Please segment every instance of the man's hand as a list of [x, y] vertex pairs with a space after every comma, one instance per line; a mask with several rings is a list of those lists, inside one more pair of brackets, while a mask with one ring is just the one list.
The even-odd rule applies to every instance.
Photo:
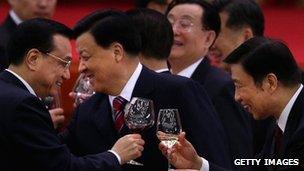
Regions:
[[129, 134], [119, 139], [114, 145], [111, 150], [115, 151], [120, 157], [121, 159], [121, 164], [124, 164], [129, 161], [139, 157], [142, 155], [142, 151], [144, 150], [144, 143], [145, 143], [143, 139], [141, 139], [141, 135], [137, 134]]
[[159, 144], [159, 149], [162, 151], [163, 155], [167, 156], [167, 157], [172, 165], [179, 169], [193, 169], [200, 170], [200, 169], [202, 165], [202, 159], [198, 156], [196, 151], [190, 142], [185, 139], [185, 134], [183, 131], [178, 137], [178, 143], [177, 143], [170, 149], [168, 148], [162, 143]]
[[55, 129], [56, 129], [62, 125], [65, 119], [65, 116], [63, 114], [63, 109], [61, 108], [57, 108], [49, 110], [50, 115]]

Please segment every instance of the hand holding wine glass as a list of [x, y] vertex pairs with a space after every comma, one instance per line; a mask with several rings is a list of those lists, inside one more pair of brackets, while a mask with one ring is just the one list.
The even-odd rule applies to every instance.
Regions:
[[[139, 133], [143, 131], [145, 129], [152, 127], [154, 123], [155, 119], [154, 108], [153, 101], [149, 99], [141, 98], [137, 97], [133, 97], [130, 102], [126, 105], [125, 110], [125, 122], [128, 127], [132, 133]], [[133, 160], [132, 160], [127, 164], [140, 165], [144, 165], [140, 163]]]
[[[170, 149], [178, 140], [178, 136], [182, 131], [182, 127], [181, 125], [179, 113], [177, 109], [160, 109], [158, 116], [157, 123], [157, 136], [160, 141], [168, 148]], [[171, 169], [171, 166], [168, 160], [168, 170]]]

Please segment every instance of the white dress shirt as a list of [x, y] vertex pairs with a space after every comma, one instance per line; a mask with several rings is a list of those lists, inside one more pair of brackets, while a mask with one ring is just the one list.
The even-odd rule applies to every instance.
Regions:
[[9, 14], [12, 19], [16, 24], [17, 25], [18, 25], [23, 22], [12, 9], [11, 11], [10, 9]]
[[203, 56], [202, 58], [201, 58], [197, 61], [194, 63], [190, 65], [189, 66], [178, 73], [176, 74], [182, 76], [189, 78], [191, 77], [197, 67], [201, 62], [204, 58]]
[[168, 68], [164, 68], [164, 69], [155, 70], [156, 73], [160, 73], [165, 72], [170, 70]]
[[294, 94], [285, 107], [282, 112], [278, 120], [277, 121], [278, 125], [282, 131], [284, 133], [287, 122], [288, 117], [292, 108], [294, 104], [294, 102], [295, 102], [303, 87], [303, 85], [301, 84], [297, 91]]

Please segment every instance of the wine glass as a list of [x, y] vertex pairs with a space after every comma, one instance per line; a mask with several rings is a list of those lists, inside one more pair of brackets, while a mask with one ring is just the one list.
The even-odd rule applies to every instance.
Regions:
[[51, 109], [60, 108], [61, 106], [61, 89], [59, 88], [57, 88], [56, 91], [52, 92], [51, 93], [49, 96], [47, 96], [44, 98], [42, 100], [46, 107], [46, 108], [50, 110]]
[[[160, 141], [168, 148], [172, 148], [174, 144], [178, 142], [178, 135], [182, 132], [182, 128], [179, 114], [178, 109], [160, 109], [159, 114], [158, 112], [157, 127], [157, 136]], [[171, 165], [169, 161], [168, 162], [168, 170], [172, 169], [171, 168]]]
[[[155, 118], [153, 101], [149, 99], [141, 98], [137, 97], [133, 97], [130, 102], [126, 104], [124, 118], [125, 116], [125, 122], [131, 132], [135, 133], [139, 133], [145, 129], [152, 127], [155, 121]], [[127, 163], [130, 164], [135, 165], [139, 165], [143, 166], [143, 164], [132, 160]]]
[[90, 82], [90, 78], [85, 75], [86, 74], [82, 74], [84, 73], [80, 74], [76, 81], [75, 86], [74, 84], [73, 92], [77, 93], [76, 94], [75, 101], [75, 105], [77, 106], [83, 102], [95, 93], [92, 86]]

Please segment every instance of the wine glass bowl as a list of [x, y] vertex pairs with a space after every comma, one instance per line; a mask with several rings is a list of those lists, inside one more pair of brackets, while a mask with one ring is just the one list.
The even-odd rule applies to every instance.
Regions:
[[[147, 129], [153, 126], [155, 121], [154, 106], [153, 101], [149, 99], [137, 97], [133, 97], [130, 102], [126, 104], [124, 112], [125, 112], [124, 119], [125, 117], [125, 123], [132, 133], [139, 133], [143, 131], [145, 129]], [[138, 162], [134, 160], [132, 160], [128, 162], [128, 164], [135, 165], [143, 166], [143, 164]]]
[[[158, 114], [157, 125], [157, 132], [156, 134], [159, 140], [168, 148], [172, 148], [178, 141], [178, 135], [182, 132], [182, 128], [179, 114], [178, 109], [160, 109]], [[170, 170], [171, 166], [168, 160], [168, 170]]]
[[74, 86], [73, 91], [76, 95], [75, 98], [75, 102], [76, 106], [80, 104], [91, 96], [95, 93], [92, 86], [90, 82], [90, 78], [85, 75], [86, 74], [82, 74], [84, 73], [80, 74]]
[[152, 127], [155, 121], [154, 108], [153, 101], [149, 99], [134, 97], [133, 97], [130, 102], [126, 104], [124, 118], [125, 116], [125, 122], [129, 129], [133, 132], [139, 133], [145, 129]]

